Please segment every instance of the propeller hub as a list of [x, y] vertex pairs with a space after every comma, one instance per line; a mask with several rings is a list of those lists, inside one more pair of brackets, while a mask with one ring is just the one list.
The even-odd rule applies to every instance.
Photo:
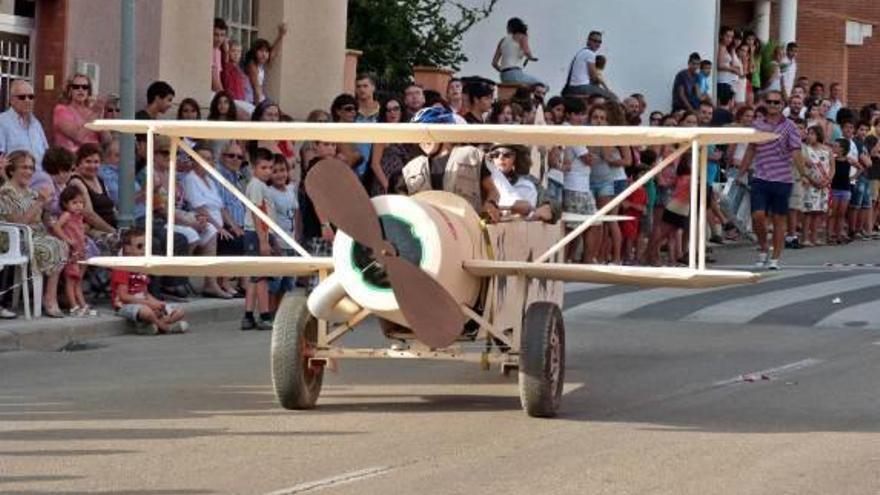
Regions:
[[411, 223], [397, 216], [386, 214], [379, 217], [385, 237], [380, 253], [375, 253], [369, 248], [357, 242], [353, 243], [351, 255], [352, 263], [356, 270], [361, 272], [364, 282], [375, 288], [390, 290], [391, 288], [385, 269], [384, 258], [395, 257], [401, 257], [418, 266], [422, 262], [423, 252], [423, 244], [416, 234]]

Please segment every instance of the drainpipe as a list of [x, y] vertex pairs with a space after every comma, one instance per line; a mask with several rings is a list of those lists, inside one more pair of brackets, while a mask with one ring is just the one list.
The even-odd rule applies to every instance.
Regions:
[[[134, 71], [135, 61], [135, 0], [121, 0], [121, 37], [120, 60], [120, 93], [121, 119], [134, 119], [135, 91]], [[135, 138], [133, 134], [127, 133], [121, 133], [119, 137], [120, 143], [120, 150], [118, 212], [118, 223], [121, 228], [130, 228], [134, 221], [135, 147]]]

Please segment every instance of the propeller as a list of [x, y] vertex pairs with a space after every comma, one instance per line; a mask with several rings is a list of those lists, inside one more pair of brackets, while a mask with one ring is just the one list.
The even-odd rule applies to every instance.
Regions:
[[328, 158], [319, 162], [308, 172], [305, 182], [306, 191], [315, 207], [332, 223], [359, 243], [371, 249], [377, 261], [384, 267], [400, 309], [414, 333], [425, 344], [433, 348], [440, 348], [450, 346], [460, 334], [466, 321], [457, 301], [430, 275], [414, 264], [399, 256], [396, 248], [386, 240], [375, 208], [361, 183], [348, 165], [338, 159]]

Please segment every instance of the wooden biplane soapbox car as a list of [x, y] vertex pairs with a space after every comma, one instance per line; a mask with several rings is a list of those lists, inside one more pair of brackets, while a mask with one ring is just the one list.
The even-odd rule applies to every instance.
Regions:
[[[91, 129], [147, 134], [147, 190], [153, 190], [152, 145], [156, 133], [171, 137], [170, 181], [174, 180], [177, 154], [180, 149], [238, 198], [300, 257], [185, 257], [152, 255], [152, 195], [146, 195], [147, 228], [145, 256], [92, 258], [88, 264], [160, 275], [219, 276], [295, 276], [318, 274], [321, 282], [310, 294], [287, 293], [275, 316], [271, 350], [272, 379], [279, 402], [287, 409], [306, 409], [316, 406], [326, 365], [337, 359], [374, 358], [457, 360], [498, 366], [504, 373], [517, 369], [522, 406], [531, 416], [554, 417], [560, 405], [564, 380], [565, 338], [562, 308], [565, 281], [672, 287], [706, 287], [754, 282], [757, 274], [705, 269], [705, 195], [696, 192], [705, 185], [708, 144], [763, 142], [776, 137], [746, 129], [701, 129], [391, 124], [346, 124], [96, 121]], [[542, 146], [563, 145], [609, 146], [677, 144], [678, 150], [660, 162], [616, 198], [567, 233], [562, 224], [514, 221], [485, 225], [468, 203], [447, 192], [431, 192], [411, 196], [382, 196], [370, 199], [346, 164], [330, 159], [319, 162], [306, 178], [306, 188], [319, 213], [338, 228], [331, 257], [314, 258], [185, 143], [183, 139], [314, 140], [335, 142], [414, 143], [437, 142], [464, 143], [491, 142]], [[653, 268], [562, 264], [563, 248], [619, 205], [626, 197], [690, 149], [693, 162], [691, 209], [689, 264], [688, 268]], [[386, 348], [346, 348], [340, 341], [372, 314], [383, 319], [384, 335], [394, 343]], [[171, 183], [167, 211], [173, 211], [175, 186]]]

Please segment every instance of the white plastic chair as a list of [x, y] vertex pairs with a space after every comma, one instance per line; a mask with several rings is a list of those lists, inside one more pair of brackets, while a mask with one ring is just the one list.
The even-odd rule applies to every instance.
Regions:
[[[13, 307], [17, 307], [18, 303], [19, 292], [23, 293], [25, 319], [31, 320], [30, 300], [28, 288], [28, 274], [30, 266], [30, 257], [23, 252], [23, 246], [27, 247], [28, 251], [31, 251], [29, 239], [23, 244], [22, 237], [30, 237], [30, 229], [24, 225], [5, 223], [0, 223], [0, 231], [8, 236], [8, 246], [5, 252], [0, 252], [0, 266], [14, 266], [13, 298]], [[39, 316], [40, 308], [35, 301], [34, 313]], [[35, 295], [37, 294], [35, 287]]]

